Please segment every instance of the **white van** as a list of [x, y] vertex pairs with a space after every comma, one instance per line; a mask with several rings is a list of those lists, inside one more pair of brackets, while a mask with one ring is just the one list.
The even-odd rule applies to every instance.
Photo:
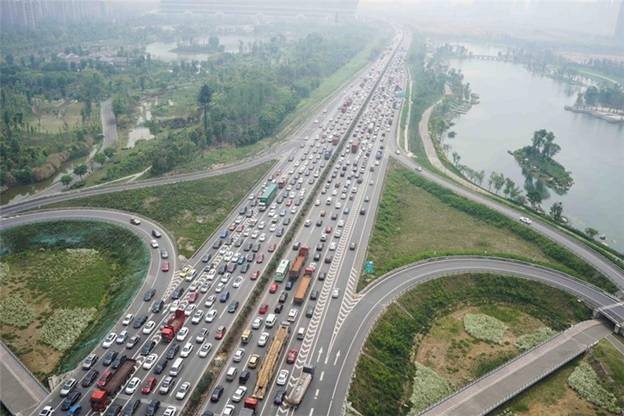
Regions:
[[272, 313], [268, 315], [265, 321], [265, 326], [268, 328], [272, 328], [274, 325], [276, 321], [276, 315]]
[[305, 336], [305, 329], [304, 327], [300, 327], [297, 332], [297, 337], [296, 335], [297, 340], [303, 340]]
[[169, 372], [170, 376], [174, 377], [178, 376], [183, 366], [183, 358], [179, 357], [177, 358], [176, 358]]
[[229, 367], [226, 373], [226, 380], [229, 381], [233, 381], [235, 378], [237, 374], [237, 368], [233, 366]]

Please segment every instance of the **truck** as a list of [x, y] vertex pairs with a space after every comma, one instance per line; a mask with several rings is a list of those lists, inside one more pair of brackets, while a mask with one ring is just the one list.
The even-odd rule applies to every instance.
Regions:
[[304, 365], [302, 373], [291, 390], [287, 392], [284, 402], [288, 407], [297, 408], [302, 402], [306, 392], [310, 385], [312, 381], [314, 373], [314, 368], [305, 366]]
[[279, 366], [279, 358], [287, 342], [290, 331], [290, 326], [286, 323], [282, 323], [278, 329], [258, 372], [256, 384], [253, 391], [252, 398], [259, 400], [263, 400], [267, 390], [276, 371]]
[[281, 177], [278, 181], [278, 187], [279, 189], [283, 189], [286, 186], [287, 180], [285, 177]]
[[332, 142], [331, 140], [332, 145], [338, 145], [339, 141], [339, 136], [335, 134], [334, 134], [332, 138]]
[[309, 251], [309, 247], [305, 245], [299, 248], [298, 255], [292, 263], [289, 273], [289, 280], [296, 280], [299, 276], [304, 267], [304, 265], [307, 259]]
[[359, 142], [355, 141], [351, 143], [351, 153], [357, 153], [359, 148]]
[[260, 205], [265, 207], [271, 204], [271, 203], [276, 195], [278, 188], [278, 186], [274, 183], [270, 183], [272, 184], [267, 185], [262, 195], [260, 196], [259, 201]]
[[244, 401], [244, 406], [239, 413], [239, 416], [252, 416], [256, 415], [256, 411], [258, 403], [258, 400], [252, 397], [246, 397]]
[[162, 326], [161, 333], [162, 337], [168, 342], [172, 341], [178, 332], [183, 326], [185, 321], [185, 315], [183, 309], [177, 309], [174, 314], [167, 322], [163, 328]]
[[302, 304], [305, 300], [307, 293], [312, 282], [312, 277], [314, 272], [314, 268], [307, 267], [304, 272], [304, 276], [299, 283], [296, 289], [293, 302], [296, 304]]
[[90, 399], [91, 409], [96, 412], [101, 412], [105, 410], [114, 396], [128, 380], [135, 371], [136, 361], [125, 356], [122, 356], [122, 363], [104, 386], [95, 388], [92, 393]]

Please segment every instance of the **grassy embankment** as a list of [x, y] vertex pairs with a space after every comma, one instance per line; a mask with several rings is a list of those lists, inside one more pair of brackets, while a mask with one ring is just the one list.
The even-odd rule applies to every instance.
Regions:
[[568, 383], [568, 379], [576, 368], [582, 363], [588, 364], [600, 377], [600, 386], [612, 393], [616, 398], [620, 397], [619, 406], [624, 408], [624, 356], [619, 352], [606, 340], [602, 340], [585, 356], [574, 361], [562, 368], [514, 399], [494, 414], [502, 416], [523, 415], [531, 416], [557, 414], [584, 416], [605, 415], [613, 414], [580, 396]]
[[357, 288], [362, 288], [380, 276], [396, 268], [419, 260], [446, 255], [469, 254], [495, 256], [526, 260], [558, 269], [613, 292], [616, 287], [603, 276], [571, 253], [527, 227], [484, 206], [461, 197], [446, 189], [426, 180], [419, 175], [393, 163], [390, 167], [385, 180], [384, 188], [368, 252], [368, 258], [375, 262], [375, 274], [362, 274]]
[[101, 338], [125, 307], [140, 285], [147, 271], [149, 260], [147, 249], [132, 232], [101, 222], [86, 222], [60, 221], [27, 225], [6, 230], [0, 235], [2, 248], [1, 258], [3, 287], [0, 296], [0, 336], [32, 371], [43, 380], [49, 375], [73, 368]]
[[268, 162], [247, 170], [208, 178], [200, 180], [112, 193], [76, 199], [53, 205], [53, 207], [93, 207], [119, 209], [137, 213], [157, 221], [174, 235], [179, 253], [187, 257], [191, 256], [216, 229], [256, 182], [263, 177], [274, 163]]
[[[421, 386], [425, 398], [432, 403], [437, 399], [436, 392], [443, 396], [467, 380], [479, 375], [509, 358], [503, 352], [494, 351], [491, 343], [475, 340], [465, 341], [442, 340], [447, 346], [448, 357], [434, 357], [449, 375], [460, 374], [458, 385], [454, 385], [429, 372], [426, 367], [416, 361], [422, 346], [436, 347], [437, 336], [442, 335], [447, 338], [457, 330], [457, 325], [448, 325], [448, 319], [454, 319], [452, 313], [466, 311], [472, 306], [496, 317], [510, 326], [517, 325], [519, 332], [509, 330], [511, 339], [526, 331], [531, 331], [539, 323], [559, 331], [573, 323], [589, 318], [590, 311], [573, 297], [555, 289], [536, 282], [500, 276], [473, 274], [447, 277], [424, 283], [406, 293], [390, 306], [378, 321], [366, 342], [355, 372], [348, 399], [358, 411], [365, 415], [405, 415], [418, 395], [413, 390], [416, 374], [420, 376], [417, 380], [430, 379], [430, 385]], [[487, 354], [480, 357], [479, 352]], [[503, 343], [502, 347], [511, 348]], [[452, 318], [443, 318], [450, 314]]]

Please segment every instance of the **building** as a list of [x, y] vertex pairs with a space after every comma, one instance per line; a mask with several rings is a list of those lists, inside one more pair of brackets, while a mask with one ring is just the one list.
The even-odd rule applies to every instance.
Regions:
[[354, 14], [359, 0], [243, 0], [160, 0], [160, 13], [166, 13], [229, 14], [258, 15], [256, 14], [279, 15], [350, 15]]
[[624, 0], [620, 4], [620, 8], [614, 34], [614, 37], [618, 45], [624, 48]]

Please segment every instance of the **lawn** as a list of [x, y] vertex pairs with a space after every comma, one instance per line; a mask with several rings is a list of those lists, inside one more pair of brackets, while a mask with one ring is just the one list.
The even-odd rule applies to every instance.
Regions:
[[[590, 311], [572, 296], [539, 283], [511, 277], [477, 274], [468, 274], [445, 277], [424, 283], [407, 292], [387, 308], [368, 337], [357, 365], [348, 398], [355, 408], [364, 415], [406, 415], [412, 406], [411, 401], [417, 370], [414, 358], [421, 355], [421, 365], [430, 365], [440, 371], [442, 378], [448, 377], [454, 381], [454, 388], [498, 365], [518, 353], [512, 343], [523, 334], [528, 333], [541, 326], [548, 326], [559, 332], [571, 324], [590, 318]], [[469, 337], [462, 340], [463, 329], [463, 314], [476, 311], [487, 314], [505, 323], [509, 328], [505, 335], [510, 345], [494, 345]], [[440, 339], [438, 345], [432, 340]]]
[[150, 218], [162, 224], [175, 238], [179, 253], [189, 258], [201, 245], [221, 224], [234, 207], [242, 200], [256, 182], [267, 173], [274, 162], [268, 162], [247, 170], [208, 178], [200, 180], [112, 193], [77, 199], [53, 205], [66, 207], [71, 206], [94, 207], [118, 209], [133, 212]]
[[426, 258], [463, 254], [497, 256], [521, 259], [557, 268], [609, 290], [614, 288], [611, 283], [569, 252], [526, 227], [490, 209], [463, 198], [426, 180], [417, 174], [392, 162], [387, 173], [382, 196], [366, 259], [374, 260], [375, 270], [374, 274], [363, 274], [357, 287], [361, 289], [380, 276], [401, 266]]
[[0, 234], [2, 249], [0, 260], [3, 284], [0, 296], [0, 336], [30, 369], [43, 380], [49, 375], [73, 368], [99, 340], [121, 313], [140, 285], [146, 273], [149, 261], [147, 249], [133, 233], [107, 223], [79, 221], [60, 221], [34, 224], [8, 229]]

